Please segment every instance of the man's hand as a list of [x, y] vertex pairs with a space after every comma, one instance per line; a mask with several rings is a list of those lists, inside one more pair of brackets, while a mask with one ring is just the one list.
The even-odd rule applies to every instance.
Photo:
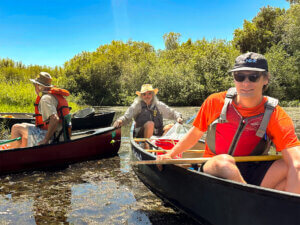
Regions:
[[177, 120], [178, 123], [182, 124], [183, 122], [183, 120], [180, 116]]
[[118, 128], [122, 126], [122, 123], [123, 121], [119, 119], [120, 120], [116, 120], [113, 125], [113, 127]]
[[49, 143], [49, 139], [48, 141], [45, 139], [44, 139], [37, 144], [39, 145], [48, 144]]
[[169, 153], [168, 153], [161, 155], [157, 155], [156, 161], [157, 160], [171, 159], [172, 159], [171, 154]]

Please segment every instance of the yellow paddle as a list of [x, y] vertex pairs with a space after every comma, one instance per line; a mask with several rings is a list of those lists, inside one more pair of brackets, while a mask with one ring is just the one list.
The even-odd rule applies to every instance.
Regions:
[[[170, 150], [162, 150], [164, 149], [160, 150], [146, 149], [145, 150], [145, 151], [150, 152], [163, 153], [167, 153], [168, 151], [172, 151]], [[201, 153], [204, 153], [205, 150], [187, 150], [185, 151], [184, 152]]]
[[[131, 163], [131, 164], [136, 165], [148, 165], [155, 164], [153, 165], [166, 164], [200, 164], [205, 162], [209, 160], [211, 158], [209, 157], [204, 157], [200, 158], [194, 158], [174, 159], [156, 160], [152, 160], [136, 161]], [[241, 162], [260, 161], [269, 161], [281, 159], [281, 155], [263, 155], [259, 156], [240, 156], [234, 157], [235, 161], [237, 162]]]

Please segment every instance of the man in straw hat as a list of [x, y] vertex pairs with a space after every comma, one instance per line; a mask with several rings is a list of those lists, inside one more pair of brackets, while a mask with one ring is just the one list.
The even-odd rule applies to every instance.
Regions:
[[48, 144], [51, 141], [55, 141], [64, 140], [62, 133], [64, 127], [66, 126], [62, 122], [69, 115], [69, 110], [68, 103], [64, 97], [69, 95], [69, 93], [67, 90], [56, 88], [51, 84], [52, 79], [49, 73], [45, 72], [40, 72], [36, 79], [29, 79], [34, 85], [37, 96], [34, 106], [35, 106], [35, 125], [27, 123], [16, 124], [12, 126], [11, 135], [12, 139], [19, 137], [23, 137], [20, 141], [16, 141], [11, 144], [10, 148], [29, 147], [36, 145]]
[[[223, 92], [213, 94], [205, 100], [200, 109], [191, 129], [178, 143], [171, 151], [166, 154], [157, 157], [158, 160], [174, 158], [179, 154], [193, 146], [203, 135], [207, 131], [204, 157], [210, 157], [206, 163], [201, 165], [200, 171], [219, 177], [236, 181], [289, 192], [300, 193], [300, 142], [296, 135], [292, 120], [284, 110], [277, 104], [278, 100], [267, 96], [263, 96], [263, 92], [267, 87], [270, 78], [267, 61], [263, 55], [252, 52], [248, 52], [237, 57], [233, 69], [229, 71], [233, 78], [235, 87]], [[267, 153], [271, 142], [275, 145], [276, 151], [282, 153], [282, 159], [274, 161], [246, 162], [235, 162], [233, 156], [240, 156], [263, 155]]]
[[140, 91], [135, 91], [138, 96], [134, 101], [132, 105], [128, 108], [124, 115], [116, 120], [113, 126], [118, 127], [128, 124], [134, 119], [136, 123], [135, 133], [136, 137], [140, 137], [149, 138], [154, 135], [160, 136], [167, 132], [173, 125], [169, 125], [163, 126], [163, 118], [174, 120], [180, 123], [183, 121], [182, 116], [180, 113], [174, 110], [169, 107], [164, 103], [158, 100], [157, 96], [158, 90], [157, 88], [154, 89], [151, 84], [143, 84]]

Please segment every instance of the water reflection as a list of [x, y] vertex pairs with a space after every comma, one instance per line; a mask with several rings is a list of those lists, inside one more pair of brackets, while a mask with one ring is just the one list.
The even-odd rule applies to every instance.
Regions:
[[[162, 224], [158, 221], [169, 220], [163, 224], [175, 224], [178, 219], [178, 214], [171, 209], [163, 206], [163, 203], [158, 199], [142, 184], [137, 179], [126, 162], [130, 161], [128, 155], [129, 140], [126, 140], [126, 153], [123, 148], [120, 153], [120, 157], [91, 161], [82, 163], [74, 164], [63, 170], [55, 171], [39, 171], [23, 173], [5, 176], [0, 178], [0, 222], [8, 224], [43, 224], [47, 223], [54, 224]], [[183, 214], [180, 218], [186, 218]]]
[[[130, 159], [129, 127], [122, 127], [122, 142], [118, 157], [96, 160], [73, 164], [64, 169], [53, 171], [35, 171], [8, 175], [0, 177], [0, 224], [114, 224], [154, 224], [158, 225], [162, 224], [166, 225], [171, 224], [195, 224], [195, 222], [185, 215], [175, 211], [171, 208], [165, 206], [163, 202], [150, 192], [138, 179], [133, 172], [129, 163]], [[199, 108], [194, 108], [187, 110], [184, 108], [176, 108], [183, 113], [185, 118], [192, 116]], [[117, 117], [126, 111], [126, 106], [122, 108], [115, 108]]]

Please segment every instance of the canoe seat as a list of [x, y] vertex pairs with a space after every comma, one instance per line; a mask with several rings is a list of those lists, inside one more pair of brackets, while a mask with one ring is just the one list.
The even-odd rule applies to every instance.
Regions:
[[[57, 143], [61, 141], [67, 141], [71, 140], [71, 135], [72, 129], [71, 114], [67, 114], [69, 115], [64, 116], [62, 123], [62, 129], [58, 134], [54, 136], [53, 143]], [[60, 137], [62, 136], [63, 138]]]

